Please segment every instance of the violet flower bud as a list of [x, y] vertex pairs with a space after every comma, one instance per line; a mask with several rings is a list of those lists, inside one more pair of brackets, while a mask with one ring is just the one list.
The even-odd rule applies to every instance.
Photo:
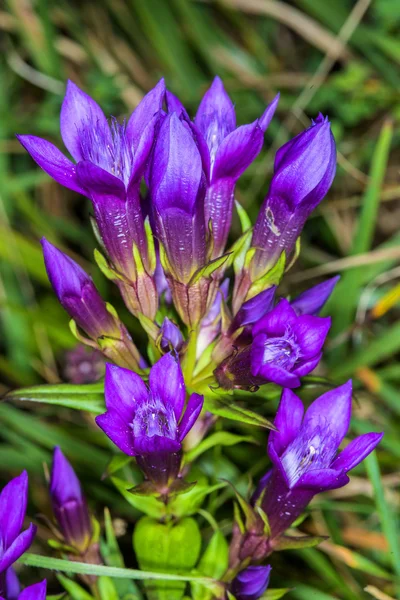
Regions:
[[382, 438], [384, 433], [369, 433], [361, 435], [348, 444], [341, 453], [337, 455], [339, 447], [347, 433], [350, 424], [352, 397], [352, 384], [349, 380], [347, 383], [322, 395], [313, 402], [304, 414], [303, 402], [289, 389], [284, 390], [274, 423], [277, 431], [271, 431], [268, 446], [268, 454], [273, 464], [272, 468], [260, 482], [254, 500], [259, 497], [261, 501], [261, 506], [268, 518], [271, 531], [270, 546], [273, 550], [274, 540], [280, 535], [299, 517], [311, 500], [317, 493], [342, 487], [349, 482], [348, 472], [356, 466], [373, 451]]
[[146, 479], [150, 481], [161, 494], [167, 494], [171, 485], [179, 475], [182, 451], [182, 441], [195, 423], [203, 407], [203, 397], [195, 393], [190, 396], [185, 411], [185, 386], [182, 372], [177, 356], [172, 353], [167, 353], [150, 369], [149, 388], [138, 375], [130, 371], [108, 364], [106, 369], [105, 388], [106, 413], [96, 417], [96, 423], [116, 445], [121, 451], [130, 456], [134, 456]]
[[91, 278], [76, 262], [43, 238], [42, 243], [45, 265], [50, 282], [58, 299], [63, 307], [78, 326], [87, 334], [106, 356], [118, 363], [138, 368], [140, 361], [140, 356], [129, 335], [125, 328], [110, 311], [97, 290]]
[[65, 543], [75, 549], [81, 554], [85, 553], [90, 545], [93, 533], [91, 521], [85, 498], [82, 491], [81, 485], [73, 468], [62, 452], [60, 448], [56, 447], [54, 451], [50, 483], [50, 492], [53, 510], [54, 515], [64, 539]]
[[230, 591], [234, 596], [236, 600], [258, 600], [264, 593], [268, 587], [270, 578], [271, 566], [249, 566], [238, 574], [230, 586]]
[[291, 305], [292, 307], [298, 315], [304, 314], [317, 315], [322, 309], [332, 293], [336, 285], [340, 278], [340, 276], [336, 276], [325, 281], [305, 291], [291, 301]]
[[[68, 188], [88, 196], [93, 204], [97, 226], [109, 258], [116, 272], [115, 280], [129, 309], [135, 314], [140, 312], [153, 319], [157, 310], [157, 295], [153, 278], [155, 265], [153, 251], [146, 232], [140, 199], [140, 184], [153, 143], [155, 131], [165, 93], [164, 81], [160, 81], [158, 85], [146, 95], [131, 116], [126, 126], [112, 119], [110, 125], [98, 104], [73, 83], [69, 81], [61, 111], [61, 134], [65, 145], [76, 162], [75, 164], [65, 157], [55, 146], [43, 139], [28, 135], [17, 136], [21, 143], [41, 168], [57, 181]], [[137, 247], [142, 263], [138, 265], [132, 251], [133, 246]], [[127, 280], [125, 284], [120, 274]]]
[[3, 489], [0, 494], [0, 537], [1, 541], [0, 548], [0, 595], [4, 596], [8, 594], [7, 587], [7, 580], [15, 588], [15, 581], [10, 580], [13, 575], [7, 572], [13, 564], [28, 550], [32, 543], [36, 533], [36, 527], [31, 523], [27, 529], [21, 532], [26, 513], [28, 494], [28, 478], [26, 470], [17, 477], [11, 480]]
[[163, 352], [167, 352], [171, 350], [176, 350], [178, 353], [182, 346], [184, 341], [183, 336], [178, 326], [172, 321], [167, 317], [165, 317], [161, 326], [160, 331], [159, 341], [158, 342], [159, 346]]
[[309, 215], [322, 200], [331, 186], [336, 171], [336, 148], [329, 121], [320, 114], [308, 129], [298, 135], [278, 150], [275, 159], [274, 172], [269, 191], [262, 206], [254, 228], [252, 244], [256, 251], [251, 263], [251, 281], [255, 280], [272, 268], [283, 251], [289, 257]]
[[[7, 600], [46, 600], [47, 584], [46, 580], [43, 580], [42, 582], [31, 585], [26, 588], [21, 592], [19, 590], [19, 585], [11, 590], [7, 586]], [[0, 596], [0, 600], [6, 600], [6, 599]], [[15, 594], [15, 590], [18, 590]]]
[[252, 343], [223, 361], [221, 365], [216, 369], [215, 374], [220, 384], [227, 389], [232, 389], [236, 387], [249, 387], [261, 385], [270, 382], [289, 388], [298, 387], [300, 383], [300, 377], [307, 375], [316, 367], [322, 356], [322, 347], [325, 341], [331, 322], [330, 318], [324, 318], [307, 315], [297, 316], [294, 310], [286, 299], [282, 299], [275, 308], [268, 313], [255, 324], [252, 329]]

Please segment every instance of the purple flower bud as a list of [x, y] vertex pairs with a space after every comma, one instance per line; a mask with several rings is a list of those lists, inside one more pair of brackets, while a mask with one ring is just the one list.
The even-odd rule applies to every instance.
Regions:
[[[26, 588], [21, 592], [15, 594], [9, 591], [9, 588], [7, 588], [7, 600], [46, 600], [47, 583], [45, 579], [42, 582], [31, 585]], [[0, 597], [0, 600], [5, 600], [4, 598]], [[19, 583], [18, 588], [19, 590]]]
[[295, 312], [299, 315], [303, 314], [316, 315], [320, 312], [332, 293], [334, 288], [339, 280], [341, 276], [336, 276], [325, 281], [305, 291], [291, 301], [291, 305]]
[[210, 309], [206, 315], [202, 320], [200, 324], [200, 330], [198, 335], [196, 353], [198, 359], [203, 353], [216, 338], [221, 329], [221, 312], [222, 302], [227, 300], [229, 285], [229, 279], [226, 279], [220, 286], [213, 303]]
[[252, 246], [257, 249], [251, 265], [252, 281], [261, 276], [275, 264], [281, 253], [285, 251], [287, 257], [290, 255], [309, 215], [322, 200], [331, 186], [336, 171], [336, 148], [329, 121], [320, 114], [309, 128], [291, 140], [279, 149], [275, 158], [274, 172], [269, 191], [262, 206], [254, 228]]
[[372, 452], [382, 438], [383, 433], [368, 433], [360, 436], [348, 444], [338, 456], [338, 450], [348, 430], [351, 416], [352, 390], [351, 380], [347, 383], [322, 395], [314, 401], [305, 413], [302, 401], [289, 389], [284, 390], [274, 423], [277, 429], [269, 434], [268, 453], [273, 465], [271, 470], [260, 483], [255, 496], [261, 497], [261, 505], [269, 520], [271, 531], [271, 549], [274, 539], [280, 535], [298, 518], [315, 494], [327, 490], [339, 488], [347, 484], [349, 480], [347, 473]]
[[233, 581], [230, 587], [230, 590], [237, 600], [258, 600], [265, 592], [269, 584], [271, 568], [268, 564], [268, 566], [251, 566], [240, 572]]
[[45, 264], [48, 276], [52, 286], [61, 304], [82, 330], [95, 340], [101, 336], [120, 337], [119, 324], [107, 309], [106, 305], [100, 296], [92, 280], [82, 268], [69, 257], [43, 238], [41, 242], [43, 249]]
[[66, 544], [84, 554], [89, 547], [92, 537], [92, 529], [91, 520], [84, 495], [79, 481], [74, 470], [69, 462], [65, 457], [58, 446], [54, 450], [52, 469], [50, 483], [50, 493], [52, 502], [53, 512]]
[[225, 360], [217, 369], [215, 373], [220, 384], [226, 388], [258, 386], [268, 382], [272, 382], [282, 386], [291, 388], [300, 386], [300, 377], [307, 375], [316, 367], [322, 356], [322, 348], [330, 326], [330, 318], [323, 318], [307, 315], [297, 316], [294, 310], [286, 299], [282, 299], [275, 308], [268, 313], [255, 324], [252, 329], [253, 340], [251, 344]]
[[159, 345], [162, 351], [167, 352], [173, 350], [179, 351], [183, 344], [183, 337], [181, 332], [178, 326], [172, 321], [167, 317], [165, 317], [161, 326], [160, 331], [160, 336]]
[[8, 570], [28, 549], [31, 545], [36, 533], [36, 527], [31, 523], [27, 529], [21, 532], [26, 513], [28, 490], [28, 477], [25, 470], [21, 475], [11, 480], [3, 489], [0, 494], [0, 595], [6, 595], [6, 580], [10, 581], [10, 574], [6, 575]]
[[157, 234], [166, 254], [174, 280], [187, 284], [196, 270], [206, 264], [206, 231], [204, 215], [205, 178], [203, 173], [202, 160], [189, 126], [180, 120], [175, 112], [164, 117], [155, 146], [151, 165], [150, 182], [150, 192], [153, 205]]
[[177, 357], [172, 353], [167, 353], [150, 370], [149, 389], [138, 375], [130, 371], [108, 364], [106, 369], [105, 396], [107, 412], [95, 418], [96, 423], [106, 434], [125, 454], [135, 457], [146, 478], [152, 482], [160, 492], [167, 493], [170, 484], [179, 476], [181, 457], [182, 441], [193, 426], [203, 407], [203, 397], [195, 393], [190, 396], [185, 410], [185, 388], [182, 371]]

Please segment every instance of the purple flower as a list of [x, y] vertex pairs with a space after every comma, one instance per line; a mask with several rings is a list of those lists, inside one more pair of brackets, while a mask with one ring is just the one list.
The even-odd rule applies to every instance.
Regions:
[[163, 352], [167, 352], [171, 350], [179, 351], [181, 348], [184, 342], [182, 334], [178, 326], [172, 321], [167, 317], [165, 317], [162, 324], [160, 329], [159, 346]]
[[302, 401], [289, 389], [284, 390], [274, 423], [278, 431], [271, 431], [268, 446], [268, 453], [273, 466], [260, 483], [256, 496], [261, 497], [261, 505], [268, 518], [271, 531], [270, 537], [272, 546], [274, 538], [280, 535], [298, 518], [316, 493], [345, 486], [349, 480], [347, 473], [372, 452], [382, 438], [383, 433], [368, 433], [360, 436], [351, 442], [337, 455], [338, 450], [348, 430], [351, 416], [352, 392], [351, 380], [347, 383], [322, 395], [314, 401], [305, 413]]
[[96, 421], [98, 425], [123, 453], [135, 457], [146, 478], [164, 493], [179, 474], [182, 450], [182, 441], [193, 426], [202, 409], [203, 397], [195, 393], [190, 396], [185, 410], [185, 386], [182, 372], [177, 356], [172, 353], [167, 353], [150, 369], [149, 388], [138, 375], [130, 371], [108, 364], [106, 369], [105, 394], [107, 412], [97, 417]]
[[10, 481], [3, 489], [0, 494], [0, 594], [7, 594], [6, 585], [7, 571], [28, 549], [31, 545], [36, 533], [36, 527], [31, 523], [27, 529], [21, 532], [21, 530], [26, 513], [28, 492], [28, 477], [25, 470], [21, 475]]
[[[18, 580], [13, 586], [11, 590], [7, 586], [7, 600], [46, 600], [47, 583], [45, 579], [42, 582], [34, 584], [26, 588], [21, 592], [19, 592], [19, 585]], [[4, 600], [6, 599], [0, 596], [0, 600]]]
[[316, 315], [320, 312], [332, 293], [336, 285], [340, 278], [340, 276], [336, 276], [325, 281], [305, 291], [290, 302], [292, 307], [298, 315], [305, 314]]
[[254, 228], [252, 246], [256, 251], [251, 263], [251, 277], [252, 281], [260, 277], [274, 265], [283, 251], [289, 257], [309, 215], [322, 200], [331, 186], [336, 171], [336, 148], [329, 121], [320, 114], [308, 129], [298, 135], [279, 149], [275, 157], [274, 172], [269, 191], [262, 206]]
[[265, 592], [269, 584], [271, 566], [252, 566], [248, 567], [239, 573], [230, 585], [230, 590], [236, 600], [258, 600]]
[[[212, 259], [222, 255], [227, 241], [232, 217], [235, 184], [238, 179], [259, 154], [263, 144], [264, 134], [273, 116], [279, 99], [279, 94], [268, 107], [260, 118], [250, 124], [237, 127], [234, 105], [227, 94], [221, 79], [217, 76], [203, 97], [198, 108], [194, 123], [191, 127], [201, 153], [207, 178], [207, 192], [205, 202], [205, 219], [207, 224], [211, 220], [213, 235]], [[171, 94], [167, 92], [167, 103], [169, 111], [174, 111], [188, 119], [187, 114], [180, 102]]]
[[43, 238], [42, 242], [45, 265], [49, 279], [58, 299], [63, 307], [75, 322], [93, 341], [95, 346], [99, 347], [105, 355], [119, 363], [137, 368], [140, 361], [140, 356], [127, 331], [102, 299], [92, 280], [82, 268], [69, 257]]
[[286, 299], [282, 299], [276, 307], [255, 323], [252, 329], [252, 343], [222, 362], [215, 372], [217, 379], [222, 386], [229, 389], [236, 387], [250, 387], [272, 382], [282, 386], [291, 388], [300, 386], [300, 377], [307, 375], [316, 367], [322, 356], [322, 348], [330, 326], [330, 318], [324, 318], [307, 315], [297, 316], [294, 310]]
[[72, 466], [63, 454], [60, 448], [56, 447], [54, 451], [52, 469], [50, 483], [50, 493], [52, 502], [53, 512], [66, 544], [77, 550], [80, 554], [84, 554], [90, 545], [93, 533], [91, 520], [84, 495], [79, 481]]
[[[140, 183], [153, 144], [155, 128], [158, 121], [165, 93], [164, 81], [160, 81], [158, 85], [146, 95], [131, 116], [126, 126], [112, 119], [110, 125], [99, 105], [72, 82], [68, 82], [67, 88], [61, 111], [61, 134], [65, 145], [76, 162], [76, 165], [68, 159], [50, 142], [30, 135], [17, 136], [21, 143], [43, 170], [64, 186], [88, 196], [92, 200], [98, 229], [109, 257], [117, 273], [115, 277], [129, 309], [135, 314], [140, 311], [153, 319], [157, 309], [157, 297], [153, 277], [155, 265], [145, 228], [140, 198]], [[144, 279], [148, 288], [144, 297], [140, 295], [141, 290], [136, 283], [139, 274]], [[144, 267], [136, 264], [132, 251], [134, 244], [138, 249]], [[129, 284], [127, 290], [117, 275], [122, 274]]]

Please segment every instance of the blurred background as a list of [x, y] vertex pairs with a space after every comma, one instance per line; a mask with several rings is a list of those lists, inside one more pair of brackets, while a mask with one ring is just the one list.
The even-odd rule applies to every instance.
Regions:
[[[61, 187], [40, 171], [14, 137], [15, 133], [28, 133], [47, 138], [62, 148], [59, 130], [59, 113], [67, 78], [71, 79], [101, 104], [106, 114], [127, 117], [145, 93], [164, 75], [168, 87], [182, 99], [191, 115], [216, 73], [221, 76], [235, 103], [239, 124], [254, 121], [279, 90], [282, 94], [277, 113], [267, 132], [263, 152], [238, 182], [237, 195], [254, 220], [267, 189], [276, 149], [303, 128], [320, 112], [330, 116], [338, 147], [338, 172], [333, 188], [304, 230], [300, 259], [287, 275], [283, 292], [293, 295], [331, 275], [342, 275], [326, 311], [334, 318], [321, 374], [337, 384], [353, 376], [358, 394], [352, 431], [385, 430], [378, 463], [374, 457], [358, 470], [348, 487], [315, 500], [311, 530], [331, 538], [318, 549], [280, 554], [274, 560], [275, 586], [298, 583], [290, 597], [319, 600], [399, 597], [400, 539], [398, 535], [400, 435], [400, 326], [398, 322], [400, 293], [400, 192], [399, 169], [400, 143], [400, 2], [396, 0], [291, 0], [105, 0], [91, 1], [5, 0], [0, 9], [0, 395], [11, 388], [63, 381], [82, 382], [102, 373], [102, 360], [78, 348], [68, 329], [68, 319], [52, 293], [44, 269], [39, 241], [43, 235], [76, 258], [93, 276], [102, 293], [115, 305], [140, 344], [140, 333], [132, 317], [125, 312], [113, 286], [97, 271], [92, 260], [95, 241], [89, 222], [91, 209], [88, 200]], [[61, 444], [84, 478], [95, 506], [109, 505], [114, 514], [124, 518], [133, 510], [109, 486], [98, 481], [108, 462], [107, 444], [88, 419], [64, 409], [4, 402], [0, 406], [0, 467], [4, 481], [25, 467], [37, 485], [32, 486], [31, 515], [49, 505], [42, 470], [55, 443]], [[233, 481], [240, 476], [235, 463], [245, 472], [251, 455], [228, 450], [219, 471]], [[273, 405], [262, 409], [272, 416]], [[49, 534], [43, 525], [40, 538]], [[305, 390], [311, 399], [317, 391]], [[240, 230], [235, 221], [233, 235]]]

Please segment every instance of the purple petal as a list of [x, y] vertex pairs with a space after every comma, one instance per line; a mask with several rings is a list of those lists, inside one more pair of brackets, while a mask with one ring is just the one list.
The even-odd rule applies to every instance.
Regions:
[[155, 136], [156, 125], [159, 123], [159, 116], [157, 113], [148, 123], [144, 128], [136, 146], [131, 167], [131, 175], [130, 186], [140, 180], [144, 172], [152, 149]]
[[95, 418], [96, 423], [112, 441], [120, 450], [129, 456], [135, 456], [134, 445], [135, 441], [133, 435], [132, 430], [127, 422], [118, 413], [113, 410], [111, 410]]
[[349, 471], [355, 467], [367, 457], [375, 448], [381, 440], [384, 434], [371, 432], [371, 433], [364, 434], [351, 441], [333, 462], [330, 468], [337, 470], [341, 470], [347, 473]]
[[186, 110], [184, 106], [177, 96], [168, 90], [166, 90], [166, 102], [168, 113], [176, 112], [178, 116], [182, 115], [189, 120], [190, 119]]
[[68, 81], [65, 95], [61, 110], [60, 121], [61, 136], [66, 147], [75, 160], [79, 161], [85, 158], [82, 152], [80, 137], [81, 132], [88, 128], [96, 127], [102, 130], [111, 141], [111, 136], [107, 120], [102, 110], [96, 102], [76, 85], [72, 81]]
[[258, 322], [264, 315], [272, 310], [274, 303], [276, 288], [276, 286], [273, 286], [265, 290], [243, 304], [235, 317], [231, 328], [233, 331], [243, 326]]
[[236, 599], [237, 600], [257, 600], [262, 597], [269, 584], [271, 568], [268, 564], [268, 566], [250, 566], [239, 573], [233, 581], [230, 588]]
[[104, 196], [113, 195], [118, 197], [124, 200], [126, 193], [124, 184], [120, 179], [109, 173], [100, 167], [86, 160], [83, 160], [78, 163], [76, 168], [78, 180], [80, 184], [87, 192], [87, 193], [100, 194]]
[[160, 331], [160, 345], [161, 349], [165, 352], [172, 349], [179, 351], [183, 343], [183, 337], [181, 332], [178, 326], [172, 321], [167, 317], [165, 317], [161, 326]]
[[182, 442], [193, 426], [201, 412], [203, 405], [204, 401], [204, 397], [194, 392], [190, 397], [185, 411], [181, 420], [178, 427], [179, 431], [179, 441]]
[[333, 291], [336, 284], [340, 278], [340, 276], [336, 276], [325, 281], [305, 291], [290, 302], [297, 315], [301, 315], [303, 314], [316, 315], [320, 312]]
[[213, 247], [213, 257], [216, 258], [223, 254], [228, 238], [232, 220], [234, 197], [235, 180], [228, 178], [226, 179], [220, 179], [215, 181], [208, 187], [205, 200], [205, 218], [207, 225], [211, 219], [214, 249]]
[[54, 502], [60, 506], [71, 500], [83, 501], [83, 498], [81, 486], [78, 478], [73, 468], [60, 449], [57, 445], [54, 450], [51, 476], [50, 481], [50, 493]]
[[3, 489], [0, 495], [0, 534], [3, 548], [8, 548], [14, 542], [21, 530], [26, 512], [28, 488], [28, 476], [25, 470], [19, 476], [11, 480]]
[[299, 316], [296, 322], [294, 328], [296, 339], [301, 349], [302, 358], [310, 358], [320, 353], [331, 325], [331, 321], [330, 317], [324, 318], [307, 315]]
[[304, 362], [300, 360], [292, 372], [299, 377], [303, 377], [313, 371], [322, 359], [322, 353], [318, 354], [311, 359]]
[[259, 154], [263, 144], [263, 132], [257, 121], [252, 124], [241, 126], [227, 136], [220, 145], [216, 154], [214, 167], [212, 173], [212, 181], [224, 178], [231, 178], [236, 181]]
[[236, 118], [234, 106], [225, 90], [222, 80], [216, 75], [212, 84], [208, 90], [204, 95], [198, 109], [195, 119], [195, 123], [203, 135], [208, 145], [211, 156], [215, 156], [216, 151], [221, 144], [224, 138], [236, 128]]
[[349, 478], [346, 473], [332, 468], [333, 469], [318, 469], [306, 472], [298, 481], [295, 487], [303, 489], [312, 490], [316, 492], [321, 492], [336, 489], [344, 486], [349, 482]]
[[278, 431], [270, 431], [269, 444], [273, 446], [277, 454], [281, 455], [290, 443], [294, 440], [300, 429], [304, 413], [304, 407], [300, 398], [289, 389], [284, 389], [281, 398], [277, 413], [274, 422], [274, 424]]
[[145, 436], [139, 436], [134, 439], [134, 447], [135, 455], [142, 455], [158, 453], [178, 453], [181, 449], [181, 444], [177, 440], [157, 435], [151, 437]]
[[254, 337], [260, 333], [266, 333], [271, 336], [283, 336], [285, 333], [289, 324], [290, 325], [296, 321], [296, 314], [286, 299], [281, 299], [277, 306], [256, 323], [254, 325], [252, 331]]
[[17, 138], [33, 159], [48, 175], [67, 188], [79, 193], [85, 195], [85, 192], [78, 182], [75, 165], [70, 160], [66, 158], [58, 148], [51, 143], [39, 137], [28, 135], [16, 135]]
[[26, 588], [21, 593], [18, 600], [46, 600], [47, 583], [45, 579], [42, 582], [34, 584]]
[[127, 139], [131, 142], [135, 150], [136, 150], [139, 145], [140, 139], [147, 125], [151, 121], [155, 114], [161, 110], [165, 95], [165, 84], [164, 79], [161, 79], [154, 88], [145, 95], [133, 112], [128, 122], [126, 130]]
[[164, 405], [173, 407], [177, 423], [181, 417], [185, 401], [185, 386], [182, 372], [178, 357], [170, 352], [164, 356], [154, 364], [150, 371], [149, 382], [151, 393], [162, 400]]
[[13, 567], [7, 568], [6, 577], [6, 582], [7, 600], [19, 600], [20, 588], [20, 584], [17, 576]]
[[270, 104], [266, 108], [264, 112], [260, 118], [259, 117], [258, 123], [263, 132], [265, 133], [273, 117], [279, 101], [280, 96], [279, 92]]
[[319, 424], [325, 423], [338, 446], [339, 446], [348, 430], [350, 422], [352, 405], [352, 383], [351, 380], [339, 387], [329, 391], [317, 398], [310, 406], [306, 412], [304, 419], [304, 427], [315, 428], [315, 423]]
[[7, 549], [0, 559], [0, 573], [3, 573], [5, 571], [13, 564], [28, 550], [31, 545], [36, 534], [37, 528], [32, 524], [30, 524], [27, 530], [23, 531], [13, 542]]
[[83, 286], [92, 280], [89, 276], [78, 264], [48, 241], [43, 237], [41, 241], [43, 251], [44, 259], [47, 273], [52, 286], [57, 296], [61, 300], [66, 295], [72, 295], [81, 296]]
[[146, 402], [148, 397], [148, 391], [146, 386], [140, 376], [130, 370], [106, 363], [105, 388], [105, 401], [107, 409], [117, 412], [123, 420], [127, 423], [131, 422], [136, 411], [136, 406]]
[[299, 387], [301, 383], [299, 379], [295, 374], [288, 371], [276, 365], [269, 363], [260, 365], [258, 369], [253, 371], [253, 363], [252, 366], [252, 373], [254, 376], [261, 377], [268, 382], [277, 383], [275, 384], [280, 385], [283, 387], [292, 388]]

